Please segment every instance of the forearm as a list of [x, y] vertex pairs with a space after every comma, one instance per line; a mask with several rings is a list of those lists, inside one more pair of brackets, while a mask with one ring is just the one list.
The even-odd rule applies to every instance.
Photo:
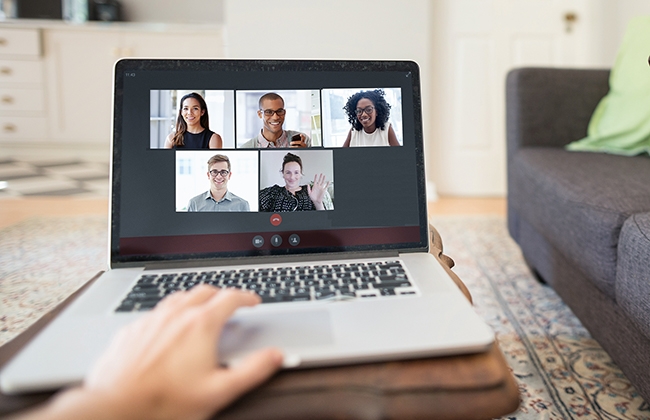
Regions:
[[85, 378], [83, 385], [57, 394], [45, 405], [14, 417], [21, 420], [64, 419], [114, 420], [165, 420], [169, 419], [198, 420], [209, 418], [241, 395], [269, 378], [282, 365], [283, 355], [276, 349], [265, 349], [252, 353], [236, 367], [222, 368], [217, 364], [218, 356], [216, 344], [227, 319], [240, 307], [252, 306], [260, 302], [260, 298], [253, 293], [230, 290], [222, 290], [201, 284], [188, 292], [177, 292], [158, 304], [153, 311], [120, 330], [108, 348]]
[[39, 420], [44, 419], [53, 420], [84, 419], [102, 420], [117, 419], [130, 420], [151, 418], [149, 413], [143, 413], [137, 406], [125, 404], [116, 397], [88, 391], [81, 388], [74, 388], [57, 394], [46, 404], [9, 418], [13, 420]]

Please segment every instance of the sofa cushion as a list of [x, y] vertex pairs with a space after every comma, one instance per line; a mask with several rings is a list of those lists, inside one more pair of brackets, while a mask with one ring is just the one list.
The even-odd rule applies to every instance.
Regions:
[[616, 265], [619, 234], [624, 222], [630, 215], [650, 210], [650, 158], [646, 156], [625, 157], [598, 153], [580, 152], [570, 152], [559, 148], [530, 147], [520, 149], [511, 157], [510, 166], [509, 203], [550, 242], [571, 261], [607, 295], [615, 300]]
[[624, 155], [633, 155], [650, 152], [650, 80], [647, 63], [648, 52], [648, 39], [650, 39], [650, 16], [637, 16], [630, 21], [610, 77], [610, 90], [597, 107], [588, 126], [588, 137], [567, 146], [568, 150], [598, 151]]
[[618, 250], [618, 262], [616, 288], [616, 295], [617, 301], [623, 310], [630, 318], [633, 324], [650, 338], [650, 213], [632, 215], [624, 224], [621, 232]]

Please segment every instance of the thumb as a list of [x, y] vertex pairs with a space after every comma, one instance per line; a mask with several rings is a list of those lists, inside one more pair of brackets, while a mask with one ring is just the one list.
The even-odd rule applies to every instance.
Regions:
[[275, 348], [267, 348], [255, 352], [246, 357], [240, 363], [233, 367], [216, 371], [211, 379], [212, 383], [210, 388], [215, 392], [212, 395], [214, 402], [218, 404], [215, 408], [220, 410], [248, 391], [261, 384], [274, 374], [282, 366], [283, 356], [281, 351]]

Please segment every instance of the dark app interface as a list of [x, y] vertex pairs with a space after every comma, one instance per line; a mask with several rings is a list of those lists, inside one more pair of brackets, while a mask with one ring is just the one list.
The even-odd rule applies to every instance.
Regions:
[[417, 77], [410, 71], [271, 70], [255, 66], [221, 69], [218, 64], [201, 63], [198, 68], [152, 69], [142, 66], [130, 69], [127, 62], [117, 80], [114, 153], [114, 219], [120, 234], [113, 238], [113, 257], [122, 261], [145, 259], [299, 253], [333, 250], [375, 249], [425, 241], [420, 222], [427, 216], [424, 209], [421, 129]]

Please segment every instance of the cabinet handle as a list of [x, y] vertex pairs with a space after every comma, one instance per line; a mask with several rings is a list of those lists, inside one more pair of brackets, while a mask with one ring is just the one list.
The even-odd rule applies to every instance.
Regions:
[[11, 75], [12, 73], [12, 68], [10, 67], [2, 67], [0, 70], [0, 74], [7, 76]]
[[9, 43], [8, 42], [6, 38], [0, 38], [0, 46], [5, 46]]
[[6, 123], [3, 127], [4, 132], [11, 133], [15, 132], [17, 129], [16, 125], [15, 125], [11, 123]]
[[11, 96], [6, 95], [4, 96], [3, 96], [1, 100], [3, 104], [13, 104], [14, 100], [15, 99]]

